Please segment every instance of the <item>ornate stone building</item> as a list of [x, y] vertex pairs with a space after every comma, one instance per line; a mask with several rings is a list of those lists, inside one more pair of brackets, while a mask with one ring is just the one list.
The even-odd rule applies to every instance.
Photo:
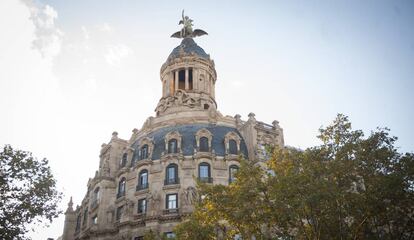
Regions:
[[240, 155], [249, 160], [255, 159], [266, 160], [265, 145], [283, 145], [283, 131], [275, 120], [271, 125], [256, 120], [254, 114], [250, 113], [247, 120], [242, 120], [240, 114], [233, 117], [223, 115], [218, 111], [215, 96], [215, 86], [217, 78], [214, 62], [206, 52], [192, 38], [205, 34], [201, 29], [192, 30], [192, 20], [183, 16], [183, 29], [171, 37], [183, 38], [180, 45], [173, 50], [161, 68], [160, 75], [162, 87], [162, 95], [155, 110], [157, 116], [148, 118], [141, 129], [133, 129], [130, 139], [121, 139], [115, 131], [109, 142], [101, 147], [99, 168], [94, 177], [88, 181], [86, 195], [80, 204], [73, 209], [72, 199], [65, 213], [63, 240], [88, 239], [141, 239], [145, 232], [151, 229], [155, 232], [169, 236], [173, 235], [172, 230], [181, 220], [193, 210], [192, 202], [195, 195], [195, 187], [197, 179], [210, 184], [230, 184], [234, 178], [234, 173], [238, 168]]

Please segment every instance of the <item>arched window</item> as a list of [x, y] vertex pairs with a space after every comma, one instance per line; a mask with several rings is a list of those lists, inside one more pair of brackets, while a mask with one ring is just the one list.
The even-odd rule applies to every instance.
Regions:
[[229, 154], [233, 154], [236, 155], [237, 153], [237, 142], [235, 140], [231, 139], [229, 141]]
[[209, 145], [208, 141], [209, 142], [207, 137], [201, 137], [199, 141], [200, 141], [199, 151], [202, 152], [208, 152], [209, 150]]
[[229, 168], [229, 183], [230, 183], [234, 182], [235, 178], [235, 174], [238, 170], [240, 168], [236, 165], [231, 165]]
[[199, 164], [199, 179], [201, 182], [205, 182], [212, 183], [211, 173], [210, 169], [210, 165], [207, 163], [204, 162]]
[[82, 226], [85, 226], [87, 224], [88, 216], [88, 209], [87, 207], [84, 211], [83, 219]]
[[98, 203], [100, 196], [100, 188], [98, 187], [94, 190], [92, 198], [92, 204], [91, 206], [92, 208], [95, 207]]
[[140, 152], [140, 160], [143, 160], [148, 158], [148, 145], [146, 144], [142, 146]]
[[124, 153], [121, 160], [120, 165], [121, 168], [126, 166], [127, 162], [127, 155], [128, 157], [127, 153]]
[[124, 196], [125, 196], [126, 184], [126, 180], [124, 176], [119, 182], [118, 187], [117, 199], [118, 198]]
[[179, 182], [178, 173], [178, 166], [175, 164], [169, 164], [166, 169], [166, 174], [165, 185], [176, 184], [180, 183]]
[[168, 146], [168, 153], [177, 153], [177, 140], [175, 139], [171, 139], [170, 141], [169, 139]]
[[81, 214], [79, 213], [77, 217], [76, 224], [75, 232], [76, 230], [76, 232], [80, 230], [81, 224]]
[[147, 189], [149, 185], [148, 180], [148, 171], [144, 169], [145, 170], [143, 170], [139, 173], [139, 177], [138, 181], [137, 190]]

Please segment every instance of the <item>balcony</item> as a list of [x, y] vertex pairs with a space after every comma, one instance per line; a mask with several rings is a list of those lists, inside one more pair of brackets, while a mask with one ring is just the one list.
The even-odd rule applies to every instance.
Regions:
[[136, 186], [136, 191], [140, 191], [146, 189], [150, 188], [149, 187], [149, 183], [144, 183], [146, 184], [140, 184]]
[[179, 178], [176, 178], [172, 179], [165, 179], [164, 184], [165, 185], [171, 185], [178, 184], [180, 183]]
[[144, 212], [140, 213], [138, 213], [134, 215], [134, 219], [136, 220], [141, 219], [141, 220], [145, 219], [146, 215], [146, 213]]
[[198, 178], [200, 182], [205, 183], [213, 183], [213, 178], [209, 177], [200, 177]]
[[163, 214], [165, 215], [178, 214], [179, 214], [179, 209], [177, 208], [169, 208], [171, 209], [167, 209], [163, 210]]

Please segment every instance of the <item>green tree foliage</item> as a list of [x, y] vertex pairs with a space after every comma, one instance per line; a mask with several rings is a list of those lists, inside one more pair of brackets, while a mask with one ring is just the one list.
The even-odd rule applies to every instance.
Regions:
[[[388, 129], [378, 129], [366, 137], [361, 130], [352, 130], [351, 124], [346, 116], [339, 114], [332, 124], [320, 130], [318, 138], [322, 141], [321, 145], [302, 150], [290, 148], [275, 148], [270, 159], [265, 163], [242, 160], [240, 169], [236, 175], [237, 180], [228, 186], [218, 185], [200, 185], [198, 189], [201, 199], [191, 217], [176, 228], [182, 239], [217, 239], [217, 233], [221, 231], [222, 239], [231, 239], [237, 232], [245, 239], [249, 239], [253, 235], [258, 239], [414, 239], [414, 153], [400, 154], [394, 145], [397, 137], [390, 137]], [[205, 228], [204, 237], [198, 237], [192, 233], [201, 227]]]
[[57, 208], [57, 204], [61, 199], [61, 194], [56, 189], [56, 182], [48, 165], [48, 161], [44, 159], [40, 161], [33, 157], [31, 153], [19, 150], [15, 150], [7, 144], [0, 153], [0, 238], [5, 240], [28, 239], [25, 235], [28, 230], [28, 225], [33, 223], [36, 224], [45, 223], [45, 219], [51, 222], [53, 218], [57, 217], [60, 212]]
[[144, 236], [144, 240], [157, 240], [159, 239], [158, 234], [157, 235], [154, 231], [150, 230], [146, 232]]

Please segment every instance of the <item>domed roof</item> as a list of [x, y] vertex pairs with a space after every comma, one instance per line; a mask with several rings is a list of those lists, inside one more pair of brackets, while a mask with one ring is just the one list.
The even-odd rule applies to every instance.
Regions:
[[173, 50], [170, 55], [169, 54], [168, 60], [182, 56], [189, 55], [195, 55], [201, 58], [208, 59], [210, 59], [210, 56], [199, 46], [197, 44], [192, 38], [184, 38], [181, 43], [180, 45], [173, 49]]
[[152, 138], [154, 142], [154, 148], [152, 156], [152, 160], [160, 159], [162, 151], [165, 151], [165, 137], [168, 133], [173, 131], [177, 131], [181, 134], [182, 138], [182, 150], [184, 155], [193, 155], [196, 148], [197, 148], [195, 136], [197, 131], [204, 128], [211, 132], [213, 136], [211, 146], [214, 150], [217, 156], [225, 156], [225, 150], [224, 139], [226, 134], [230, 132], [234, 132], [239, 135], [241, 140], [240, 145], [240, 151], [246, 158], [248, 155], [247, 147], [244, 140], [239, 131], [235, 128], [230, 127], [211, 124], [188, 124], [186, 125], [182, 125], [167, 127], [156, 130], [141, 138], [135, 141], [132, 147], [135, 149], [134, 158], [135, 161], [138, 160], [138, 152], [143, 138], [146, 137]]

